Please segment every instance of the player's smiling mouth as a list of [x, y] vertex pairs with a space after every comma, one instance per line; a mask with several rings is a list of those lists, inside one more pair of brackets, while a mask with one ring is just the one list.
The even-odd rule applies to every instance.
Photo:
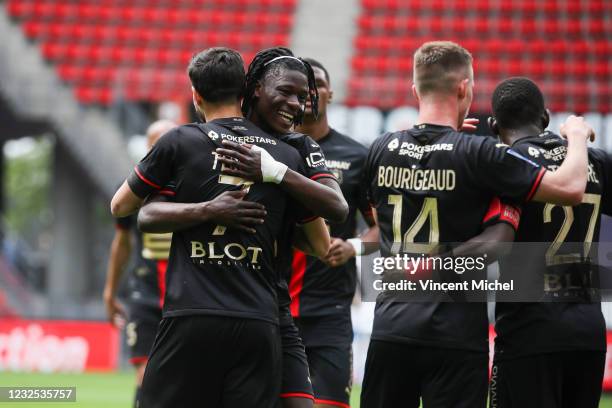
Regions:
[[279, 110], [278, 113], [283, 119], [283, 120], [289, 124], [293, 124], [294, 119], [294, 115], [285, 111]]

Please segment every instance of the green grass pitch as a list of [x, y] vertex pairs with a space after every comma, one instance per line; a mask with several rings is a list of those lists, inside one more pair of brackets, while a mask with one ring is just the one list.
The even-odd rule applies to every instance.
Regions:
[[[39, 386], [43, 387], [58, 386], [68, 387], [73, 386], [77, 388], [77, 403], [18, 403], [19, 408], [47, 407], [64, 408], [131, 408], [134, 386], [134, 373], [130, 371], [122, 371], [115, 373], [60, 374], [40, 374], [0, 372], [0, 386], [4, 387], [11, 386]], [[604, 394], [600, 403], [599, 408], [612, 408], [612, 394]], [[360, 388], [355, 385], [351, 400], [351, 408], [360, 408], [358, 403]], [[15, 403], [0, 403], [0, 407], [16, 406]]]

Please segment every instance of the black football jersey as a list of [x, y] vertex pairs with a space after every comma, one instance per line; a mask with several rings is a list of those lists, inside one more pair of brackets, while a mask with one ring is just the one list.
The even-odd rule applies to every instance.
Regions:
[[[494, 196], [510, 204], [527, 202], [536, 191], [545, 170], [492, 138], [459, 133], [450, 127], [422, 124], [408, 130], [385, 134], [375, 141], [370, 149], [365, 168], [365, 181], [368, 185], [370, 204], [376, 208], [380, 233], [381, 254], [387, 257], [406, 250], [413, 244], [422, 242], [421, 251], [439, 244], [463, 242], [479, 234], [489, 206]], [[443, 347], [481, 351], [488, 351], [488, 323], [485, 303], [450, 303], [438, 302], [418, 303], [396, 302], [384, 292], [378, 296], [372, 335], [373, 339], [402, 342], [435, 347]]]
[[[296, 249], [293, 259], [290, 282], [290, 290], [292, 297], [291, 311], [294, 317], [316, 316], [348, 312], [354, 295], [356, 282], [355, 261], [351, 259], [343, 265], [336, 267], [330, 267], [316, 257], [309, 256]], [[366, 195], [366, 189], [362, 182], [362, 172], [367, 154], [367, 148], [354, 140], [331, 129], [329, 133], [318, 142], [324, 154], [326, 167], [332, 172], [339, 183], [343, 194], [349, 206], [349, 213], [347, 219], [342, 223], [329, 223], [330, 235], [345, 240], [354, 237], [356, 232], [356, 214], [359, 209], [364, 214], [371, 215], [371, 211]]]
[[[295, 219], [295, 214], [291, 214], [284, 224], [283, 229], [282, 237], [279, 241], [278, 253], [276, 261], [277, 269], [280, 274], [280, 279], [278, 285], [279, 307], [289, 307], [291, 300], [288, 283], [291, 275], [291, 270], [293, 250], [293, 237], [295, 224], [311, 221], [316, 217], [306, 211], [298, 217], [303, 219]], [[305, 170], [305, 176], [313, 180], [325, 178], [334, 178], [334, 176], [327, 167], [324, 153], [322, 151], [320, 145], [309, 136], [299, 133], [290, 133], [278, 136], [279, 139], [295, 148], [299, 153], [302, 158]]]
[[220, 146], [223, 139], [260, 146], [277, 160], [287, 164], [290, 169], [304, 173], [301, 157], [294, 148], [265, 133], [250, 122], [242, 118], [224, 118], [201, 124], [192, 124], [181, 126], [164, 135], [138, 165], [128, 180], [131, 189], [141, 198], [166, 186], [173, 193], [175, 202], [191, 203], [209, 201], [224, 192], [247, 187], [249, 191], [245, 199], [263, 204], [267, 212], [264, 225], [256, 226], [256, 234], [250, 234], [217, 225], [211, 221], [173, 234], [166, 281], [166, 293], [163, 313], [164, 317], [198, 314], [219, 315], [258, 319], [276, 322], [278, 313], [277, 294], [278, 274], [275, 269], [276, 245], [288, 212], [295, 211], [289, 204], [289, 199], [279, 186], [271, 183], [250, 183], [240, 178], [221, 175], [221, 164], [217, 160], [215, 149]]
[[[601, 214], [612, 215], [612, 157], [600, 149], [589, 149], [589, 165], [587, 186], [582, 204], [574, 207], [532, 202], [523, 205], [521, 220], [512, 253], [500, 261], [501, 277], [506, 280], [527, 276], [542, 296], [539, 303], [520, 303], [498, 302], [496, 306], [496, 328], [497, 336], [495, 346], [496, 360], [539, 353], [570, 350], [606, 350], [605, 323], [596, 294], [598, 275], [596, 248], [599, 236]], [[550, 170], [555, 170], [565, 158], [567, 142], [549, 131], [539, 135], [518, 140], [512, 148]]]
[[160, 234], [142, 233], [136, 227], [136, 216], [132, 215], [127, 217], [118, 218], [115, 220], [116, 228], [127, 230], [134, 237], [134, 243], [132, 251], [133, 265], [128, 276], [129, 302], [152, 306], [162, 306], [163, 300], [164, 277], [166, 268], [165, 261], [166, 263], [169, 255], [172, 233]]

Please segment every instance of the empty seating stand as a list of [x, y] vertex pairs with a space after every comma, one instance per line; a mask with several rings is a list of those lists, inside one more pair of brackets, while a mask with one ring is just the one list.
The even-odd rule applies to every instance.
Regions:
[[11, 17], [19, 22], [26, 36], [37, 43], [46, 59], [55, 66], [59, 76], [74, 88], [75, 96], [84, 104], [108, 105], [117, 99], [159, 101], [190, 97], [188, 78], [185, 69], [193, 53], [211, 46], [227, 46], [240, 51], [248, 64], [260, 48], [288, 44], [297, 0], [24, 0], [8, 0], [5, 5]]
[[490, 96], [497, 83], [506, 77], [519, 75], [531, 77], [543, 88], [549, 106], [556, 111], [572, 111], [581, 113], [591, 111], [610, 112], [611, 86], [612, 24], [612, 2], [603, 0], [549, 0], [545, 1], [519, 0], [511, 1], [469, 0], [362, 0], [362, 14], [359, 18], [347, 103], [352, 106], [367, 105], [388, 109], [400, 105], [416, 105], [410, 91], [412, 83], [412, 54], [423, 42], [431, 40], [454, 40], [472, 52], [475, 63], [475, 95], [473, 110], [483, 112], [490, 111]]

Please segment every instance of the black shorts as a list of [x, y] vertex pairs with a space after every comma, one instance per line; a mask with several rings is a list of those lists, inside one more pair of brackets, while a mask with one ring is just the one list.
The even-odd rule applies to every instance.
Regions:
[[277, 325], [258, 320], [199, 315], [163, 318], [145, 372], [141, 391], [140, 408], [162, 408], [205, 406], [209, 408], [221, 407], [228, 408], [272, 408], [277, 406], [280, 392], [281, 362], [280, 337]]
[[490, 408], [531, 408], [597, 408], [600, 400], [605, 363], [605, 352], [589, 351], [569, 351], [535, 355], [513, 359], [494, 361], [490, 387], [489, 404]]
[[306, 353], [316, 404], [328, 404], [343, 407], [349, 407], [352, 384], [352, 341], [353, 335], [350, 314], [335, 314], [326, 316], [301, 317], [295, 320], [306, 347]]
[[280, 310], [280, 314], [279, 318], [282, 350], [282, 369], [281, 398], [303, 398], [314, 399], [313, 389], [309, 373], [309, 368], [304, 347], [288, 307]]
[[413, 345], [375, 340], [371, 340], [367, 355], [361, 398], [361, 408], [418, 408], [421, 398], [423, 407], [432, 408], [486, 408], [488, 379], [488, 353], [449, 349], [422, 347]]
[[161, 318], [162, 312], [161, 308], [155, 306], [132, 303], [128, 305], [128, 321], [125, 328], [126, 332], [126, 342], [129, 348], [130, 358], [130, 363], [137, 365], [147, 361], [150, 352], [152, 348]]

